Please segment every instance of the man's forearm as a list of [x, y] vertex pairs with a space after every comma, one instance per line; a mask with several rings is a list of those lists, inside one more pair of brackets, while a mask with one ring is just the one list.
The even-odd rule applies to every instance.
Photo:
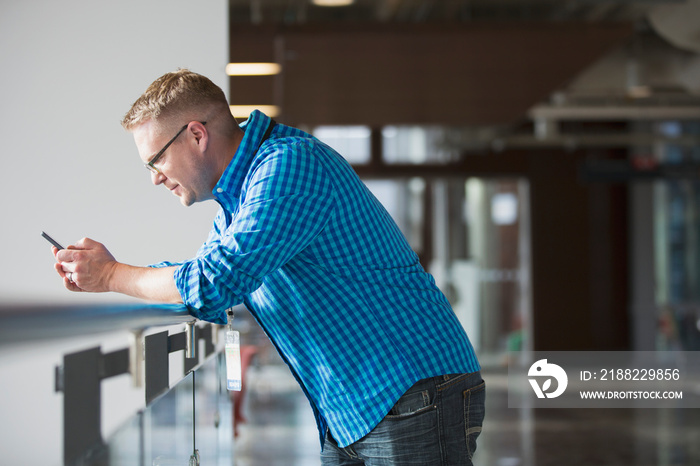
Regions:
[[138, 267], [116, 262], [109, 279], [109, 287], [111, 291], [117, 292], [145, 300], [168, 303], [183, 303], [182, 298], [176, 286], [173, 274], [176, 267], [153, 268], [151, 267]]

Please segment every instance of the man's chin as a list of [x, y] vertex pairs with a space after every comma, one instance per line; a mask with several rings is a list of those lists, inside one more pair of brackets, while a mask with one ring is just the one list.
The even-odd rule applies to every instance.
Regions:
[[187, 207], [191, 206], [195, 201], [194, 200], [189, 198], [190, 197], [180, 197], [180, 201], [183, 206]]

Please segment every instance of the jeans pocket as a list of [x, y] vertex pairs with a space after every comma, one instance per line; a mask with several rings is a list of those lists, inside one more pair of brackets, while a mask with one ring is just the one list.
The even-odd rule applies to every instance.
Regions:
[[400, 418], [410, 416], [424, 411], [433, 406], [429, 390], [422, 390], [420, 391], [408, 392], [401, 397], [392, 408], [386, 418]]
[[464, 414], [465, 436], [469, 458], [471, 459], [476, 449], [476, 442], [478, 437], [481, 432], [485, 413], [485, 383], [484, 382], [474, 387], [463, 392], [464, 408]]

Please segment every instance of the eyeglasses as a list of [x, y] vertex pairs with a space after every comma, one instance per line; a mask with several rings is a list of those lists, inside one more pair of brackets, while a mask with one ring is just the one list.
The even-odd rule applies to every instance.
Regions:
[[[146, 163], [144, 165], [148, 170], [157, 175], [162, 173], [159, 169], [154, 166], [168, 148], [177, 138], [189, 125], [189, 122], [183, 126], [171, 140], [157, 153]], [[206, 122], [201, 122], [202, 125], [206, 125]]]

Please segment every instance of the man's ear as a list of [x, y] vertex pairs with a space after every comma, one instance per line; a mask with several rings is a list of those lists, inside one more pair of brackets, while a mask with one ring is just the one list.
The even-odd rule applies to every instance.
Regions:
[[194, 138], [194, 140], [199, 147], [200, 151], [203, 152], [207, 149], [208, 145], [209, 136], [208, 131], [205, 124], [197, 121], [193, 121], [188, 128], [188, 132], [191, 133]]

